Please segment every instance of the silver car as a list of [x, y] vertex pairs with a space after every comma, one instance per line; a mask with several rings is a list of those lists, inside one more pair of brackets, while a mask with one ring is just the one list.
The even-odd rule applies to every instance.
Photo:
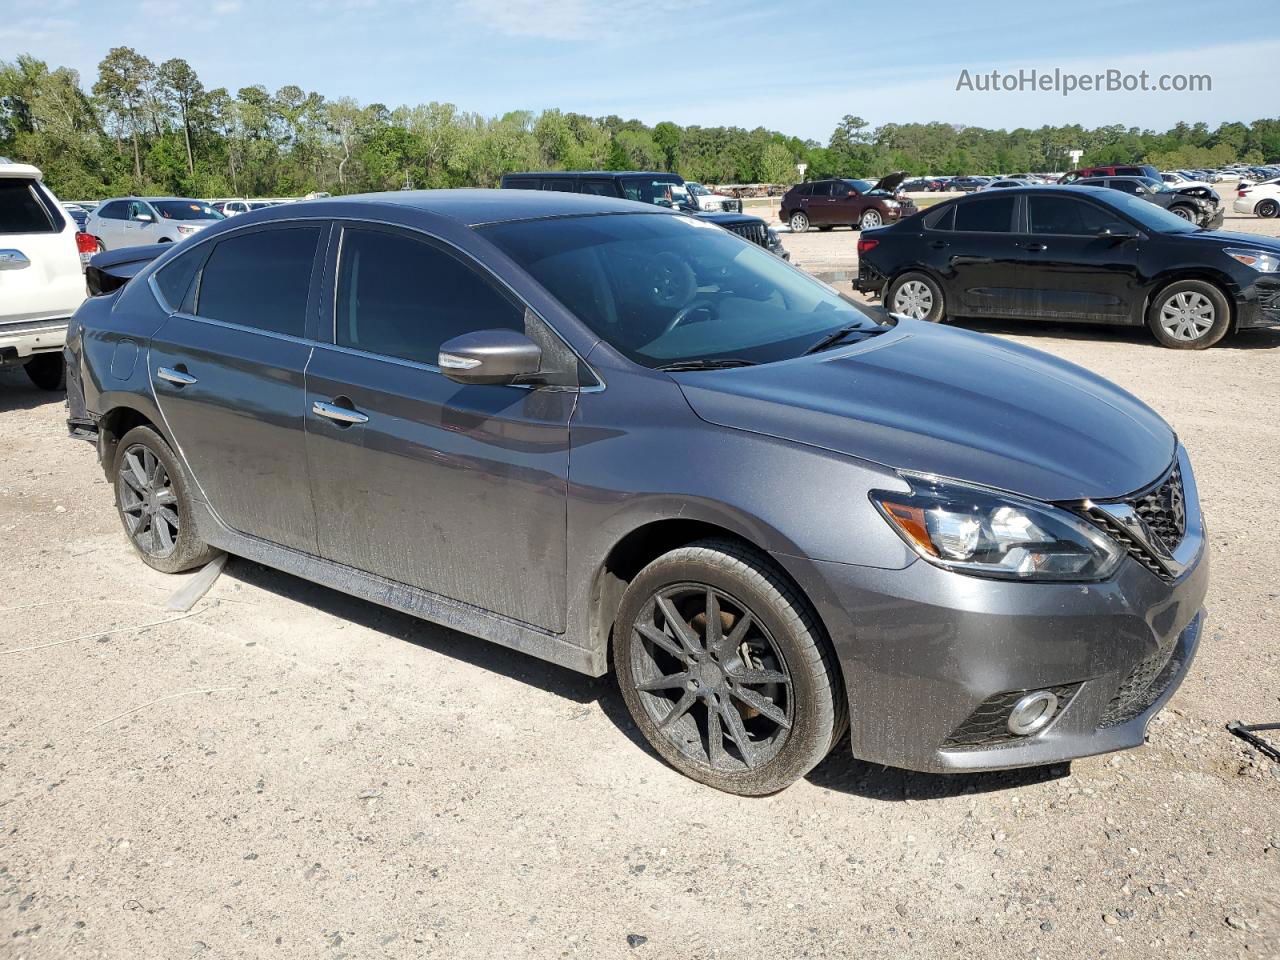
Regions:
[[84, 231], [95, 237], [101, 250], [108, 250], [141, 245], [179, 241], [225, 218], [208, 203], [195, 199], [175, 197], [131, 197], [109, 199], [102, 202], [88, 218]]

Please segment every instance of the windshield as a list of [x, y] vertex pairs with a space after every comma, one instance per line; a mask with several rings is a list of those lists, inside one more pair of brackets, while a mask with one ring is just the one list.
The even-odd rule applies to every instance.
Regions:
[[688, 194], [683, 183], [674, 177], [624, 177], [621, 181], [625, 198], [632, 200], [671, 208], [683, 200], [687, 200]]
[[1143, 226], [1158, 232], [1171, 233], [1188, 233], [1199, 232], [1200, 228], [1161, 207], [1138, 196], [1109, 189], [1106, 193], [1106, 201]]
[[171, 220], [221, 220], [225, 217], [208, 204], [192, 200], [160, 200], [151, 202], [153, 207], [158, 211], [161, 217]]
[[705, 196], [710, 195], [711, 191], [701, 183], [686, 181], [685, 186], [689, 193], [695, 196]]
[[681, 216], [618, 214], [496, 224], [482, 229], [483, 234], [517, 262], [589, 328], [632, 361], [650, 368], [675, 362], [726, 359], [763, 363], [800, 356], [826, 334], [847, 326], [872, 331], [882, 329], [878, 323], [834, 291], [760, 248], [712, 224]]
[[861, 194], [867, 194], [873, 191], [875, 187], [875, 182], [863, 179], [856, 179], [852, 180], [844, 180], [843, 183], [847, 184], [850, 188], [855, 189]]

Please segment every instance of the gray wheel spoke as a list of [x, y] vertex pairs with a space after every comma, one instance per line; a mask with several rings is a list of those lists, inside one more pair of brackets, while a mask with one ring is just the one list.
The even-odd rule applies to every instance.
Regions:
[[696, 635], [667, 597], [658, 596], [656, 603], [668, 626], [690, 655], [702, 653], [702, 649]]
[[144, 465], [138, 455], [130, 453], [126, 458], [126, 465], [129, 469], [129, 476], [130, 485], [140, 492], [145, 492], [149, 486], [149, 479]]
[[718, 710], [709, 710], [707, 727], [708, 753], [708, 759], [713, 767], [723, 763], [725, 755], [723, 739], [724, 735], [720, 717]]
[[728, 635], [722, 639], [717, 652], [722, 659], [727, 659], [738, 651], [753, 622], [749, 614], [744, 613], [739, 618]]
[[176, 511], [169, 507], [160, 507], [157, 511], [157, 516], [170, 526], [176, 532], [179, 527], [179, 519]]
[[649, 624], [638, 624], [636, 630], [646, 639], [675, 657], [685, 662], [689, 661], [689, 655], [679, 643], [668, 636], [656, 627]]
[[721, 714], [728, 732], [738, 749], [747, 767], [754, 768], [758, 762], [758, 757], [755, 746], [751, 743], [741, 716], [737, 709], [726, 700], [721, 702]]
[[774, 703], [758, 693], [745, 687], [731, 686], [730, 691], [731, 695], [737, 698], [760, 713], [779, 726], [785, 729], [790, 729], [791, 725], [784, 714]]
[[686, 691], [685, 693], [663, 720], [659, 723], [659, 729], [664, 730], [687, 713], [697, 699], [696, 693], [692, 691]]
[[688, 683], [690, 676], [687, 671], [675, 674], [662, 676], [655, 679], [636, 684], [636, 689], [648, 692], [670, 689], [682, 688]]
[[781, 672], [764, 669], [749, 669], [739, 672], [730, 674], [730, 679], [737, 684], [746, 685], [780, 684], [790, 687], [791, 679]]
[[709, 651], [718, 651], [723, 637], [720, 605], [718, 599], [713, 590], [709, 589], [706, 592], [706, 606], [705, 649]]

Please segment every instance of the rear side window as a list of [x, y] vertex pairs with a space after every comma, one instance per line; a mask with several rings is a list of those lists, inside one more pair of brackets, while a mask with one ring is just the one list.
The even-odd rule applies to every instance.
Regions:
[[209, 252], [207, 245], [201, 245], [177, 257], [159, 270], [155, 276], [155, 282], [167, 306], [174, 310], [186, 309], [190, 305], [188, 296], [191, 291], [194, 279]]
[[556, 178], [543, 181], [543, 190], [573, 193], [577, 193], [577, 185], [574, 179], [570, 178]]
[[114, 201], [104, 205], [96, 211], [99, 218], [105, 219], [120, 220], [127, 219], [129, 206], [127, 202], [123, 201]]
[[807, 182], [799, 185], [795, 188], [797, 196], [808, 196], [812, 195], [813, 183]]
[[344, 231], [340, 255], [334, 336], [338, 345], [435, 366], [442, 343], [464, 333], [488, 329], [524, 330], [524, 312], [470, 266], [431, 243], [395, 233], [351, 228]]
[[538, 182], [530, 178], [508, 178], [503, 182], [502, 187], [509, 189], [538, 189]]
[[196, 310], [198, 316], [297, 337], [304, 337], [306, 308], [314, 258], [321, 228], [316, 226], [264, 230], [231, 236], [217, 243], [203, 269], [199, 283]]
[[956, 207], [953, 205], [940, 210], [932, 212], [925, 218], [925, 224], [927, 228], [934, 230], [949, 231], [954, 229], [955, 213]]
[[956, 209], [954, 229], [960, 231], [1002, 233], [1010, 232], [1015, 200], [1014, 196], [1000, 196], [980, 199], [957, 205]]
[[0, 178], [0, 234], [27, 234], [60, 232], [65, 222], [59, 213], [56, 218], [38, 191], [34, 181], [28, 178]]
[[581, 193], [600, 196], [616, 196], [617, 192], [612, 181], [600, 179], [584, 179], [581, 184]]

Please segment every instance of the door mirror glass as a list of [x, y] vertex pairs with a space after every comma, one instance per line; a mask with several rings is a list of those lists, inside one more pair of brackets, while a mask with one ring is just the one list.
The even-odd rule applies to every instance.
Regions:
[[467, 384], [509, 384], [520, 378], [537, 374], [541, 366], [541, 350], [529, 337], [519, 332], [501, 329], [491, 329], [462, 334], [444, 342], [440, 347], [438, 365], [444, 375], [455, 382]]
[[134, 214], [133, 218], [135, 221], [148, 223], [153, 221], [153, 217], [147, 213], [139, 212]]

